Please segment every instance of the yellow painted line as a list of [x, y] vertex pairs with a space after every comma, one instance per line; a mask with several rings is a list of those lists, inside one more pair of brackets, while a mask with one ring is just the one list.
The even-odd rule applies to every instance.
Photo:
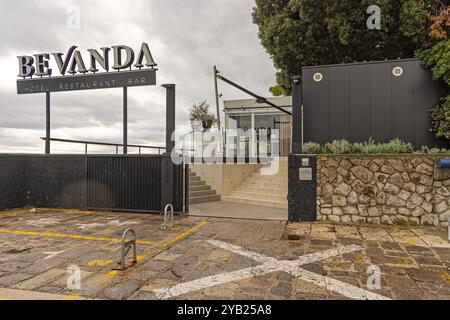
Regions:
[[[19, 230], [14, 230], [0, 229], [0, 233], [8, 234], [12, 234], [32, 236], [48, 237], [63, 238], [86, 240], [98, 241], [113, 242], [119, 243], [123, 240], [120, 238], [99, 237], [91, 236], [87, 236], [72, 234], [65, 234], [49, 232], [39, 232]], [[153, 246], [158, 244], [158, 242], [143, 240], [137, 240], [135, 243], [143, 245], [149, 245]]]
[[88, 266], [90, 267], [97, 266], [106, 266], [113, 263], [113, 260], [92, 260], [88, 262]]
[[62, 299], [65, 300], [74, 300], [80, 297], [82, 295], [80, 294], [71, 294]]
[[104, 275], [99, 279], [98, 278], [97, 282], [106, 281], [107, 281], [113, 278], [118, 275], [119, 275], [119, 271], [115, 270], [114, 270], [112, 271], [111, 271]]
[[449, 286], [450, 284], [450, 274], [446, 272], [442, 274], [441, 273], [441, 277]]
[[203, 221], [202, 221], [198, 224], [184, 232], [179, 234], [173, 238], [169, 239], [169, 240], [159, 243], [158, 246], [159, 248], [163, 248], [168, 246], [174, 243], [179, 241], [184, 238], [193, 233], [207, 224], [209, 223], [205, 220]]
[[413, 261], [409, 258], [398, 258], [396, 261], [398, 265], [402, 265], [404, 266], [413, 264]]
[[[179, 241], [193, 233], [209, 223], [205, 220], [199, 223], [186, 231], [166, 241], [162, 242], [158, 244], [157, 248], [145, 252], [141, 255], [137, 256], [137, 258], [138, 262], [142, 261], [147, 256], [155, 253], [166, 247]], [[116, 276], [119, 275], [119, 271], [115, 270], [108, 273], [99, 279], [98, 281], [107, 281]]]
[[362, 255], [358, 254], [355, 255], [355, 260], [356, 264], [360, 265], [364, 265], [365, 263], [364, 264], [364, 259]]
[[408, 245], [416, 245], [416, 242], [412, 239], [408, 237], [404, 237], [404, 239]]

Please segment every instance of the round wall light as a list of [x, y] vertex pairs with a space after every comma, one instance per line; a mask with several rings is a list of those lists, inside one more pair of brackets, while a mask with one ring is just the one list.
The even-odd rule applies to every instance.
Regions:
[[323, 79], [323, 75], [320, 73], [315, 73], [313, 76], [313, 78], [315, 82], [319, 82]]
[[399, 77], [402, 75], [403, 75], [404, 70], [402, 70], [404, 69], [400, 67], [396, 67], [394, 68], [393, 68], [392, 72], [394, 76]]

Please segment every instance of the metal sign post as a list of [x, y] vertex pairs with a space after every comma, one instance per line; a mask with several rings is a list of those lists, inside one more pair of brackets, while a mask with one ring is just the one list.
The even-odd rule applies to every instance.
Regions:
[[49, 155], [51, 150], [50, 147], [51, 140], [50, 142], [51, 134], [51, 127], [50, 120], [51, 122], [50, 113], [51, 115], [50, 105], [51, 101], [50, 100], [50, 92], [46, 92], [46, 131], [45, 150], [45, 154]]
[[127, 133], [128, 135], [128, 131], [127, 120], [128, 116], [127, 93], [127, 87], [124, 87], [123, 90], [123, 154], [126, 155], [127, 155], [128, 151], [128, 139]]

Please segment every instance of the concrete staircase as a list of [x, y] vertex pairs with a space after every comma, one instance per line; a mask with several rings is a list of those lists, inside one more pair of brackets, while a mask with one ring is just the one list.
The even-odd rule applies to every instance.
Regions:
[[280, 158], [280, 163], [278, 173], [274, 175], [267, 176], [261, 175], [261, 169], [256, 172], [237, 187], [235, 191], [233, 191], [227, 196], [222, 196], [222, 200], [232, 202], [261, 206], [288, 209], [288, 203], [287, 199], [288, 189], [288, 161], [287, 157]]
[[216, 201], [220, 201], [220, 196], [216, 194], [216, 191], [211, 189], [212, 188], [203, 181], [194, 173], [190, 171], [189, 182], [189, 203], [192, 204], [209, 202]]

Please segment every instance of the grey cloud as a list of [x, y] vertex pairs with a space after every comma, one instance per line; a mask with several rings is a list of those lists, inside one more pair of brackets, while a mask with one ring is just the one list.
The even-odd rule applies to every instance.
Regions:
[[[165, 95], [160, 83], [177, 83], [177, 129], [189, 127], [187, 114], [190, 105], [206, 98], [214, 109], [212, 66], [217, 63], [224, 75], [261, 94], [266, 94], [269, 86], [273, 84], [275, 71], [270, 58], [259, 43], [256, 26], [251, 23], [251, 10], [254, 0], [198, 0], [192, 1], [172, 0], [134, 1], [104, 0], [58, 1], [18, 0], [0, 2], [0, 10], [3, 14], [0, 26], [4, 31], [0, 37], [0, 63], [16, 64], [16, 55], [56, 51], [65, 52], [71, 44], [78, 45], [81, 50], [122, 43], [137, 48], [142, 41], [148, 42], [158, 66], [158, 87], [130, 88], [129, 97], [129, 143], [150, 144], [164, 144]], [[52, 134], [71, 138], [120, 142], [122, 120], [121, 89], [52, 94]], [[0, 150], [10, 150], [6, 146], [24, 146], [24, 150], [42, 147], [38, 137], [44, 134], [45, 99], [43, 95], [17, 95], [12, 85], [16, 80], [16, 73], [0, 76]], [[67, 6], [73, 3], [81, 7], [81, 30], [70, 30], [66, 28]], [[244, 94], [220, 82], [220, 92], [224, 94], [224, 99], [247, 98]]]

